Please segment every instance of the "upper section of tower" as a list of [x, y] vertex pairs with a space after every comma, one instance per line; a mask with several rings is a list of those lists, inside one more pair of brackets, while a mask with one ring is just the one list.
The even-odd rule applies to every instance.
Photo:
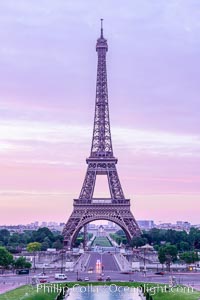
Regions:
[[100, 36], [97, 41], [96, 48], [97, 53], [99, 49], [105, 49], [107, 52], [108, 50], [107, 40], [104, 38], [103, 33], [103, 19], [101, 19], [101, 32]]
[[101, 33], [100, 37], [97, 41], [96, 49], [98, 58], [97, 69], [96, 95], [94, 122], [92, 143], [90, 156], [89, 159], [114, 159], [112, 146], [110, 124], [109, 116], [108, 97], [107, 79], [106, 60], [106, 53], [108, 49], [107, 42], [103, 35], [103, 24], [101, 19]]

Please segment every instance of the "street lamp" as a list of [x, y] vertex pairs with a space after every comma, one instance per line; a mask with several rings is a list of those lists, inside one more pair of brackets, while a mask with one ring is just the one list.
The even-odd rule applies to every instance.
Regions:
[[61, 250], [61, 275], [63, 272], [64, 258], [64, 256], [65, 250]]
[[34, 274], [36, 270], [35, 259], [35, 251], [34, 254], [34, 258], [33, 256], [34, 264]]
[[132, 279], [132, 269], [130, 269], [129, 272], [129, 280], [131, 283]]
[[43, 269], [42, 267], [43, 272], [42, 270], [43, 275], [45, 275], [45, 264], [43, 264]]
[[147, 244], [139, 248], [144, 250], [144, 275], [146, 275], [146, 251], [151, 250], [153, 250], [153, 247], [151, 245]]
[[101, 251], [100, 255], [100, 259], [101, 267], [101, 274], [103, 272], [103, 268], [102, 259], [103, 253]]
[[77, 282], [78, 280], [78, 269], [77, 271]]

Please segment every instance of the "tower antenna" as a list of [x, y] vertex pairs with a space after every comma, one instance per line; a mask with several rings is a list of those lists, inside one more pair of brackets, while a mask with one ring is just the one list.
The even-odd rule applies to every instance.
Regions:
[[103, 38], [103, 19], [101, 17], [101, 38]]

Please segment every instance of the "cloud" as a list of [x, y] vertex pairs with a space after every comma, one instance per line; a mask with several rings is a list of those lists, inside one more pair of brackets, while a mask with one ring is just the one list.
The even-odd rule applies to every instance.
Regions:
[[[0, 139], [14, 142], [15, 141], [24, 142], [28, 141], [37, 142], [47, 142], [50, 144], [66, 142], [71, 143], [81, 143], [82, 140], [85, 140], [85, 137], [89, 135], [87, 134], [88, 130], [88, 127], [84, 127], [79, 125], [71, 125], [46, 123], [38, 122], [15, 121], [11, 122], [0, 122]], [[78, 136], [79, 140], [75, 139], [74, 136]]]
[[118, 147], [122, 148], [125, 146], [126, 149], [132, 149], [135, 153], [139, 152], [144, 153], [155, 155], [165, 155], [179, 157], [185, 157], [189, 156], [194, 157], [200, 157], [199, 153], [200, 147], [200, 136], [196, 135], [189, 135], [177, 134], [169, 132], [146, 130], [142, 130], [138, 129], [138, 130], [127, 128], [114, 128], [114, 135], [117, 142]]
[[[62, 123], [32, 122], [25, 121], [15, 121], [11, 122], [0, 122], [0, 138], [3, 142], [1, 146], [0, 151], [13, 151], [15, 146], [17, 151], [21, 146], [25, 151], [33, 149], [37, 146], [48, 149], [53, 145], [57, 146], [59, 152], [59, 146], [60, 144], [62, 151], [65, 147], [68, 154], [71, 150], [69, 145], [75, 145], [81, 148], [90, 145], [92, 133], [92, 127], [84, 125], [69, 125]], [[197, 135], [186, 135], [167, 132], [147, 130], [127, 128], [114, 127], [112, 128], [114, 144], [114, 148], [124, 149], [123, 148], [131, 150], [136, 153], [145, 153], [153, 155], [165, 155], [177, 157], [186, 157], [190, 156], [195, 157], [200, 157], [200, 137]], [[56, 162], [55, 159], [51, 163]]]
[[41, 196], [39, 197], [46, 196], [44, 197], [49, 196], [70, 196], [73, 194], [68, 192], [67, 191], [63, 192], [59, 191], [50, 191], [52, 192], [46, 191], [41, 191], [31, 190], [33, 191], [27, 190], [0, 190], [0, 196], [33, 196]]

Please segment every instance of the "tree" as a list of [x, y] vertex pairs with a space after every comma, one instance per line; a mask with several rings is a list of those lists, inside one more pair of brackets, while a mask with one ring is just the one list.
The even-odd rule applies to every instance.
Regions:
[[170, 272], [170, 268], [171, 262], [175, 262], [173, 261], [177, 260], [177, 255], [178, 251], [176, 246], [174, 245], [167, 244], [167, 245], [160, 247], [158, 253], [158, 257], [161, 264], [167, 263], [166, 264], [168, 267]]
[[146, 238], [140, 237], [134, 237], [131, 241], [130, 245], [133, 247], [137, 247], [136, 248], [146, 245], [144, 244], [147, 244], [148, 240]]
[[52, 242], [54, 241], [54, 237], [52, 232], [51, 232], [49, 228], [45, 227], [41, 227], [43, 228], [40, 228], [36, 231], [35, 236], [35, 241], [42, 243], [46, 237], [47, 239], [48, 237], [48, 241]]
[[116, 234], [120, 236], [125, 236], [125, 232], [121, 229], [117, 231]]
[[[4, 229], [0, 230], [0, 246], [4, 246], [5, 247], [12, 253], [17, 253], [21, 252], [22, 248], [28, 247], [27, 246], [27, 244], [34, 242], [45, 243], [42, 248], [43, 251], [47, 248], [52, 248], [53, 244], [56, 240], [60, 240], [61, 244], [63, 241], [63, 237], [59, 231], [52, 231], [45, 227], [44, 227], [37, 230], [30, 231], [32, 230], [26, 230], [22, 233], [16, 233], [10, 234], [10, 232], [6, 229]], [[47, 243], [48, 243], [48, 247], [47, 247]]]
[[56, 248], [56, 250], [59, 250], [63, 248], [63, 243], [61, 243], [61, 242], [58, 238], [53, 244], [53, 248]]
[[189, 251], [191, 252], [185, 252], [180, 254], [180, 259], [184, 261], [184, 262], [188, 264], [193, 263], [200, 260], [199, 259], [199, 258], [197, 253], [193, 251]]
[[41, 244], [41, 251], [46, 251], [49, 247], [50, 249], [51, 242], [49, 238], [50, 237], [45, 237], [42, 243]]
[[10, 237], [9, 241], [9, 245], [13, 245], [14, 244], [15, 245], [19, 243], [19, 234], [17, 233], [13, 233]]
[[20, 257], [14, 261], [14, 264], [13, 264], [16, 269], [25, 269], [23, 268], [27, 269], [30, 269], [32, 265], [31, 264], [31, 263], [27, 261], [25, 257], [21, 256], [23, 257]]
[[29, 243], [27, 246], [27, 250], [28, 252], [32, 252], [34, 255], [34, 273], [36, 268], [35, 265], [35, 258], [36, 252], [40, 250], [41, 248], [41, 243], [35, 242], [31, 242], [33, 243]]
[[4, 247], [0, 247], [0, 267], [2, 267], [4, 269], [8, 268], [13, 262], [13, 257], [11, 253], [7, 251], [8, 250]]
[[190, 246], [188, 242], [181, 241], [179, 244], [179, 249], [182, 251], [188, 251], [190, 248]]
[[158, 253], [158, 258], [161, 264], [163, 265], [165, 263], [166, 259], [165, 252], [165, 248], [164, 247], [160, 247]]
[[6, 229], [2, 229], [1, 231], [0, 229], [0, 241], [3, 246], [5, 246], [9, 243], [8, 242], [10, 236], [10, 232]]
[[191, 250], [198, 249], [200, 249], [200, 230], [196, 228], [192, 227], [190, 230], [188, 238], [189, 241], [191, 246]]
[[45, 241], [41, 243], [41, 251], [46, 251], [49, 247], [49, 243]]
[[37, 242], [31, 242], [33, 243], [29, 243], [27, 246], [27, 251], [30, 252], [36, 252], [40, 250], [41, 248], [41, 243]]

